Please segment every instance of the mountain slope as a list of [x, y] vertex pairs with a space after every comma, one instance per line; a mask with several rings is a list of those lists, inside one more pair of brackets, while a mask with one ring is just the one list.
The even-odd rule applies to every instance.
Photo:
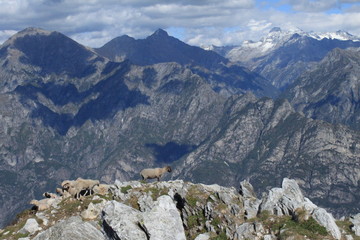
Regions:
[[[19, 48], [10, 41], [0, 47], [2, 83], [0, 113], [0, 203], [1, 225], [32, 199], [37, 198], [44, 192], [54, 189], [56, 184], [66, 179], [95, 178], [107, 183], [119, 180], [140, 179], [139, 172], [144, 168], [171, 165], [175, 170], [169, 178], [182, 178], [207, 183], [222, 183], [228, 186], [237, 186], [240, 180], [250, 178], [260, 191], [279, 184], [281, 177], [294, 177], [301, 181], [309, 197], [335, 210], [352, 212], [359, 208], [359, 198], [357, 188], [359, 165], [356, 160], [360, 157], [358, 132], [319, 121], [308, 119], [295, 112], [287, 101], [274, 101], [268, 98], [258, 99], [252, 94], [226, 96], [214, 90], [209, 82], [185, 66], [175, 63], [165, 63], [143, 66], [132, 65], [129, 61], [113, 62], [56, 33], [37, 30], [29, 34], [16, 35], [16, 42], [35, 37], [28, 46]], [[49, 40], [58, 42], [56, 48], [42, 53], [52, 53], [44, 58], [60, 63], [68, 59], [72, 52], [83, 52], [82, 57], [70, 59], [86, 69], [94, 67], [97, 71], [76, 75], [69, 64], [61, 71], [49, 67], [48, 63], [39, 61], [25, 50], [38, 40], [38, 45], [45, 45]], [[29, 59], [22, 63], [20, 57]]]
[[360, 39], [345, 32], [337, 31], [339, 32], [331, 34], [329, 33], [325, 34], [307, 33], [300, 30], [290, 31], [283, 31], [279, 28], [274, 28], [269, 34], [258, 42], [245, 42], [242, 46], [234, 48], [225, 55], [232, 61], [238, 62], [268, 79], [272, 84], [280, 89], [285, 89], [292, 83], [305, 71], [310, 69], [314, 63], [318, 62], [330, 51], [335, 48], [339, 48], [360, 47]]
[[218, 183], [226, 185], [235, 185], [243, 179], [249, 179], [256, 188], [263, 190], [279, 184], [284, 177], [292, 177], [300, 180], [302, 188], [315, 203], [331, 208], [333, 212], [340, 215], [349, 212], [358, 211], [360, 207], [359, 202], [360, 196], [357, 190], [358, 174], [360, 167], [359, 161], [360, 151], [357, 144], [360, 139], [359, 133], [348, 129], [343, 126], [334, 126], [324, 122], [308, 119], [293, 110], [289, 102], [283, 100], [275, 102], [269, 99], [257, 100], [248, 96], [233, 102], [224, 119], [230, 120], [222, 122], [208, 140], [186, 157], [174, 171], [173, 175], [182, 179], [187, 179], [195, 182]]
[[360, 119], [359, 106], [359, 97], [360, 55], [360, 48], [342, 50], [338, 48], [332, 51], [311, 71], [302, 75], [289, 90], [285, 92], [283, 96], [288, 98], [298, 111], [302, 111], [306, 116], [317, 119], [321, 119], [333, 123], [341, 123], [358, 130], [360, 129], [358, 125]]
[[229, 95], [236, 93], [244, 93], [248, 91], [253, 91], [256, 95], [273, 97], [277, 95], [278, 91], [262, 77], [257, 74], [252, 72], [247, 69], [236, 64], [231, 63], [225, 58], [212, 51], [206, 51], [201, 48], [188, 45], [175, 38], [170, 36], [163, 30], [159, 29], [153, 34], [145, 39], [136, 40], [130, 37], [126, 36], [119, 37], [112, 40], [99, 49], [95, 49], [96, 52], [114, 61], [121, 61], [125, 59], [129, 59], [133, 63], [141, 66], [167, 62], [175, 62], [188, 67], [194, 72], [207, 80], [216, 91]]

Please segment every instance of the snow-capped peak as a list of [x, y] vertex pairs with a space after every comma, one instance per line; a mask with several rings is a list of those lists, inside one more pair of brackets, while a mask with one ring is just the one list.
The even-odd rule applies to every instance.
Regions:
[[349, 40], [356, 41], [360, 41], [360, 37], [354, 36], [347, 32], [343, 31], [320, 33], [310, 32], [306, 32], [298, 28], [294, 28], [283, 30], [278, 27], [273, 27], [267, 35], [256, 42], [249, 40], [243, 42], [241, 46], [231, 49], [226, 55], [230, 60], [235, 61], [240, 61], [238, 60], [246, 61], [254, 58], [255, 57], [260, 57], [265, 55], [272, 51], [273, 51], [282, 46], [292, 38], [295, 33], [303, 37], [308, 37], [313, 38], [317, 40], [321, 40], [325, 38], [343, 40], [341, 41]]
[[332, 39], [336, 39], [345, 41], [348, 40], [356, 41], [360, 41], [360, 38], [349, 33], [345, 31], [340, 30], [335, 32], [316, 33], [313, 32], [309, 33], [310, 36], [316, 39], [320, 40], [325, 38]]

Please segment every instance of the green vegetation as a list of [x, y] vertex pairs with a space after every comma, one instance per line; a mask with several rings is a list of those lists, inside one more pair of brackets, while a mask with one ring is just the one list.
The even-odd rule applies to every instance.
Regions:
[[205, 216], [198, 214], [200, 215], [193, 215], [189, 216], [187, 220], [188, 228], [190, 229], [194, 227], [198, 226], [205, 223]]
[[163, 195], [167, 195], [169, 190], [170, 189], [164, 188], [159, 189], [161, 188], [150, 187], [152, 188], [148, 188], [143, 191], [146, 192], [151, 192], [151, 195], [154, 201], [159, 197]]
[[130, 189], [132, 189], [132, 188], [129, 184], [128, 186], [122, 187], [121, 188], [121, 192], [125, 194], [127, 194]]
[[28, 218], [35, 218], [39, 223], [39, 221], [35, 215], [35, 211], [31, 210], [24, 210], [24, 211], [17, 215], [15, 220], [13, 221], [11, 225], [7, 226], [1, 234], [0, 232], [0, 240], [10, 240], [14, 239], [14, 240], [28, 236], [28, 234], [16, 233], [22, 228], [23, 228]]
[[130, 206], [135, 209], [140, 210], [140, 207], [138, 203], [138, 198], [135, 196], [133, 195], [124, 203]]
[[225, 232], [223, 231], [221, 232], [216, 236], [213, 238], [210, 239], [214, 240], [227, 240], [228, 239]]
[[345, 231], [347, 235], [351, 235], [352, 236], [354, 240], [360, 240], [360, 236], [356, 236], [352, 230], [351, 231], [351, 226], [354, 224], [348, 220], [345, 220], [341, 221], [336, 221], [336, 223], [338, 226], [340, 228]]
[[190, 187], [186, 196], [185, 199], [188, 205], [192, 207], [196, 207], [197, 202], [199, 202], [203, 204], [205, 204], [209, 198], [210, 195], [209, 194], [204, 192], [198, 187], [194, 185]]

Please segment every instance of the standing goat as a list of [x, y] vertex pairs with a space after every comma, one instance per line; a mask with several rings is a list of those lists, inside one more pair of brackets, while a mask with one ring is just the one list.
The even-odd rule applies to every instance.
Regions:
[[155, 168], [143, 169], [140, 173], [141, 177], [142, 175], [143, 180], [152, 179], [157, 178], [158, 181], [160, 181], [160, 179], [165, 172], [171, 172], [172, 170], [170, 166], [165, 166], [167, 167], [159, 168]]

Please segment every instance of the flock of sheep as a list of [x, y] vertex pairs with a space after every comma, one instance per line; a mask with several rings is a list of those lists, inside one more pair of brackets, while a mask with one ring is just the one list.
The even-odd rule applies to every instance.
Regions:
[[[56, 189], [57, 194], [45, 192], [43, 195], [45, 198], [41, 200], [33, 200], [29, 203], [35, 206], [34, 208], [41, 211], [50, 208], [54, 204], [62, 200], [62, 199], [71, 197], [78, 200], [85, 196], [89, 195], [96, 194], [104, 195], [108, 193], [109, 189], [109, 185], [104, 184], [100, 184], [99, 180], [95, 180], [79, 178], [75, 180], [66, 180], [61, 183], [61, 188]], [[143, 180], [152, 179], [156, 178], [159, 182], [164, 173], [172, 171], [170, 165], [162, 168], [153, 168], [143, 169], [140, 173]]]

